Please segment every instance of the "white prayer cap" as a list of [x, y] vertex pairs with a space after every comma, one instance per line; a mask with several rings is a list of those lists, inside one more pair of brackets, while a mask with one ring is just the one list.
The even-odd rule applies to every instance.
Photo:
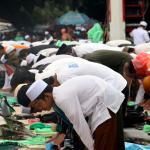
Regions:
[[2, 55], [1, 60], [1, 62], [5, 64], [7, 62], [7, 58], [6, 60], [5, 55]]
[[29, 88], [26, 93], [27, 97], [32, 101], [34, 101], [44, 90], [48, 85], [47, 83], [46, 83], [42, 80], [38, 80], [34, 82]]
[[14, 50], [15, 48], [13, 46], [9, 45], [10, 46], [7, 46], [5, 50], [6, 54], [8, 54]]
[[27, 66], [27, 61], [26, 60], [22, 60], [20, 64], [20, 66]]
[[141, 21], [140, 24], [141, 25], [145, 27], [147, 26], [147, 23], [145, 21]]
[[34, 62], [34, 58], [37, 56], [31, 53], [26, 57], [26, 58], [27, 63], [30, 64], [33, 60]]
[[50, 33], [47, 31], [45, 31], [45, 35], [48, 35]]
[[35, 69], [31, 69], [28, 71], [35, 74], [39, 72], [39, 70]]
[[19, 91], [22, 87], [23, 86], [28, 84], [25, 83], [23, 84], [19, 84], [15, 89], [14, 93], [14, 97], [17, 97]]
[[25, 35], [25, 39], [27, 39], [31, 37], [29, 35]]

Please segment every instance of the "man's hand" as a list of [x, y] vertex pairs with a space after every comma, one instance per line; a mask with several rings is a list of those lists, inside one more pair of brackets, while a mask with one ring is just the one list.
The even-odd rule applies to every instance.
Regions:
[[60, 145], [64, 140], [65, 134], [61, 133], [57, 133], [56, 135], [51, 138], [51, 139], [47, 141], [47, 143], [52, 142], [57, 145]]

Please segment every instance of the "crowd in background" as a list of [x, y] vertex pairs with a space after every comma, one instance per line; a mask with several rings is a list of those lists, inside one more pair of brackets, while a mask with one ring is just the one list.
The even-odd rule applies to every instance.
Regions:
[[[139, 105], [146, 95], [149, 99], [150, 79], [142, 80], [146, 77], [150, 75], [150, 44], [145, 42], [134, 45], [131, 41], [125, 40], [116, 40], [108, 41], [104, 43], [106, 34], [100, 24], [96, 23], [93, 27], [87, 29], [81, 26], [60, 26], [46, 30], [41, 33], [29, 33], [19, 31], [15, 33], [9, 33], [1, 34], [0, 39], [0, 57], [1, 61], [0, 68], [0, 73], [1, 85], [2, 90], [7, 90], [14, 91], [19, 103], [25, 107], [29, 107], [30, 108], [29, 112], [35, 112], [50, 109], [52, 104], [54, 102], [57, 106], [52, 105], [57, 112], [65, 113], [64, 120], [69, 120], [74, 127], [74, 129], [80, 137], [81, 141], [76, 140], [75, 145], [78, 145], [82, 143], [91, 150], [93, 149], [92, 142], [93, 137], [95, 141], [95, 149], [98, 150], [99, 146], [106, 150], [124, 150], [123, 129], [122, 117], [125, 122], [126, 112], [126, 108], [129, 98], [133, 100]], [[91, 117], [91, 123], [87, 127], [86, 119]], [[139, 89], [133, 88], [134, 82], [138, 83]], [[103, 116], [98, 112], [102, 109], [105, 109]], [[72, 102], [68, 102], [68, 98], [72, 98]], [[71, 105], [79, 106], [72, 109]], [[102, 91], [104, 90], [105, 92], [98, 92], [100, 87]], [[100, 100], [97, 103], [97, 97], [97, 93]], [[114, 139], [110, 137], [112, 131]], [[59, 100], [64, 99], [64, 104]], [[80, 103], [75, 100], [76, 96]], [[66, 88], [73, 89], [72, 90], [66, 90]], [[84, 94], [84, 89], [88, 93]], [[51, 104], [50, 102], [47, 98], [51, 99]], [[103, 144], [106, 140], [108, 143]], [[77, 73], [75, 69], [79, 69]], [[54, 98], [50, 98], [52, 94]], [[113, 102], [109, 102], [110, 98]], [[45, 106], [49, 104], [49, 108]], [[56, 107], [60, 107], [61, 111]], [[70, 127], [70, 123], [66, 125]], [[103, 138], [102, 134], [106, 134]], [[84, 101], [87, 97], [87, 102]], [[77, 78], [71, 80], [73, 77]], [[73, 114], [70, 113], [71, 110]], [[91, 131], [93, 135], [91, 136]]]

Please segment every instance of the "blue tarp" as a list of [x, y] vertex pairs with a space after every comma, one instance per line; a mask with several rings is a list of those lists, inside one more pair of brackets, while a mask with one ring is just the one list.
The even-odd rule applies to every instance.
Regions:
[[75, 11], [71, 11], [63, 15], [59, 18], [57, 20], [57, 24], [64, 25], [76, 25], [80, 24], [80, 25], [88, 23], [94, 21], [91, 19], [86, 15], [82, 13], [76, 12], [77, 11], [73, 12]]
[[146, 146], [133, 143], [131, 143], [125, 142], [125, 150], [150, 150], [150, 146]]

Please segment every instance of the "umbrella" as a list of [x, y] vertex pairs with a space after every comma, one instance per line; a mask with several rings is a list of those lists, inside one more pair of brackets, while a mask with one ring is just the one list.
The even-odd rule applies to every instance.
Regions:
[[75, 11], [71, 11], [63, 15], [57, 19], [57, 24], [62, 25], [79, 25], [80, 24], [81, 25], [89, 23], [91, 19], [85, 14], [84, 13], [80, 13], [76, 11], [74, 12]]

